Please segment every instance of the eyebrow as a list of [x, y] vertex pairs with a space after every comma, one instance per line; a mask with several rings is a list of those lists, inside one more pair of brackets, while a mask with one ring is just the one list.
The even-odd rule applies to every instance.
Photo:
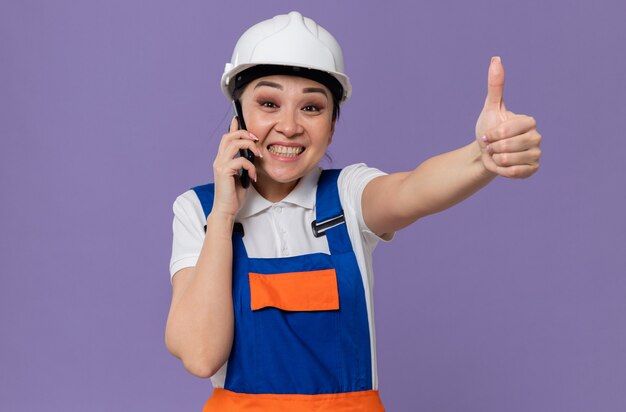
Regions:
[[327, 97], [328, 99], [328, 96], [326, 92], [323, 88], [313, 87], [309, 87], [311, 88], [307, 88], [303, 89], [303, 93], [320, 93]]
[[255, 89], [260, 88], [258, 87], [266, 86], [276, 88], [282, 90], [284, 90], [283, 89], [282, 85], [279, 84], [274, 82], [268, 81], [262, 80], [264, 81], [260, 81], [255, 85]]

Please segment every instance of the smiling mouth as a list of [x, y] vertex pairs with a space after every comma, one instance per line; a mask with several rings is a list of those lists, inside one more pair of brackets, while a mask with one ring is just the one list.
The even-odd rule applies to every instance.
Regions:
[[278, 156], [285, 157], [295, 157], [302, 153], [305, 150], [304, 147], [298, 146], [294, 147], [292, 146], [270, 145], [268, 147], [268, 151]]

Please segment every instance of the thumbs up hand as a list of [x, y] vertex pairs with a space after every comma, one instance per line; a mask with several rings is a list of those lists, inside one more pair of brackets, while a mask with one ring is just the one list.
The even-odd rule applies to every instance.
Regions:
[[489, 68], [488, 79], [488, 91], [484, 106], [476, 124], [476, 138], [482, 153], [481, 159], [485, 168], [491, 172], [501, 176], [512, 178], [526, 178], [538, 171], [541, 152], [539, 148], [542, 136], [537, 132], [535, 119], [529, 116], [516, 114], [507, 110], [503, 99], [504, 85], [504, 68], [499, 57], [493, 57]]

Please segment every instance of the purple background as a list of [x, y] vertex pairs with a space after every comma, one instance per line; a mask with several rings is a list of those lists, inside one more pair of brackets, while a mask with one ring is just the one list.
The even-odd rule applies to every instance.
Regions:
[[626, 63], [623, 1], [429, 1], [388, 3], [355, 1], [287, 2], [132, 1], [22, 1], [0, 2], [1, 274], [0, 283], [0, 409], [4, 411], [199, 411], [210, 394], [211, 382], [192, 377], [166, 350], [162, 339], [171, 292], [168, 269], [171, 246], [172, 202], [181, 191], [212, 178], [211, 164], [218, 141], [227, 126], [230, 107], [218, 88], [220, 74], [240, 33], [255, 22], [296, 8], [334, 33], [343, 46], [355, 94], [344, 108], [331, 150], [335, 168], [362, 161], [390, 172], [412, 169], [428, 157], [469, 143], [486, 94], [486, 75], [490, 56], [501, 54], [506, 71], [505, 100], [510, 111], [534, 115], [543, 138], [543, 168], [528, 181], [499, 179], [460, 206], [418, 222], [376, 250], [376, 309], [380, 389], [389, 411], [582, 411], [626, 411], [626, 226], [625, 175]]

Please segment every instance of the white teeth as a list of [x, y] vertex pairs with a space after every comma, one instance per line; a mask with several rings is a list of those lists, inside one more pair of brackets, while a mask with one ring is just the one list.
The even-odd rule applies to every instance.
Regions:
[[270, 145], [268, 148], [269, 151], [275, 154], [286, 157], [294, 157], [300, 154], [304, 149], [303, 147], [282, 146], [278, 145]]

